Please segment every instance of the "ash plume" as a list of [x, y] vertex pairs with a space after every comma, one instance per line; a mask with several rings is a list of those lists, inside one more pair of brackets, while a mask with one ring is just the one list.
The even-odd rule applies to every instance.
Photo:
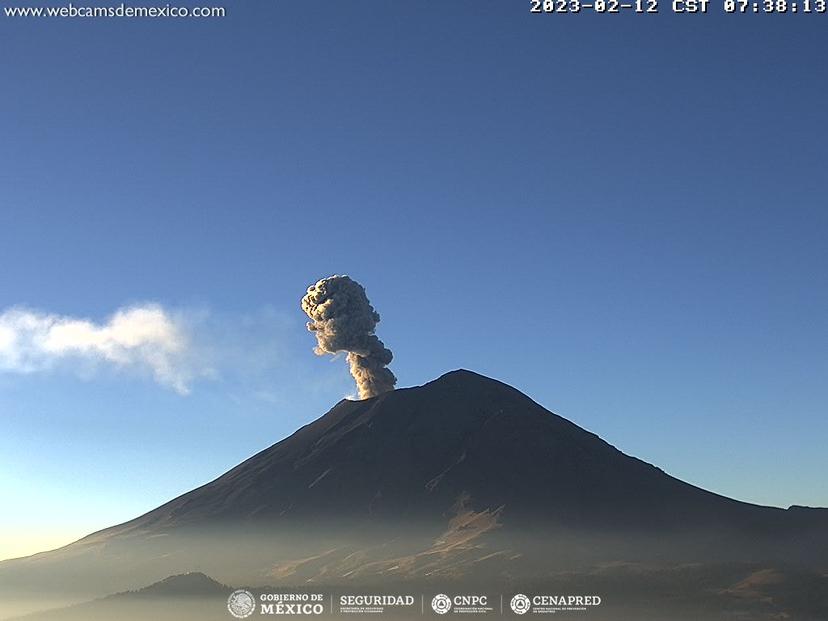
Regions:
[[363, 286], [346, 275], [335, 275], [320, 280], [309, 287], [301, 302], [302, 309], [311, 320], [307, 325], [309, 331], [315, 333], [318, 345], [313, 351], [318, 355], [346, 352], [351, 374], [355, 379], [361, 399], [369, 398], [394, 389], [397, 379], [388, 367], [393, 357], [392, 353], [374, 333], [380, 317], [369, 302]]

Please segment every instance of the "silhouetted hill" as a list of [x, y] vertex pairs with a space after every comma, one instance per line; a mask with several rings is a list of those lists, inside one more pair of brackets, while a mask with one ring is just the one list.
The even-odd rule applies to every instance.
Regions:
[[191, 572], [167, 577], [160, 581], [137, 590], [118, 593], [95, 600], [18, 617], [19, 621], [106, 621], [114, 619], [122, 621], [177, 621], [188, 620], [219, 621], [227, 618], [226, 599], [232, 589], [217, 582], [201, 572]]
[[215, 595], [226, 596], [231, 588], [218, 582], [201, 572], [187, 572], [189, 573], [171, 576], [138, 590], [120, 594], [111, 597], [129, 596], [138, 598], [143, 597], [201, 597]]

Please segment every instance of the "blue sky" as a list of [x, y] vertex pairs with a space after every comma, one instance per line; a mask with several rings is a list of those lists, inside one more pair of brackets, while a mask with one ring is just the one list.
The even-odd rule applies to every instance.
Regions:
[[420, 384], [454, 368], [466, 367], [514, 384], [547, 407], [686, 481], [750, 502], [828, 506], [827, 404], [828, 400], [825, 167], [827, 89], [820, 64], [828, 52], [822, 15], [669, 16], [590, 16], [531, 16], [520, 2], [387, 3], [232, 2], [227, 19], [210, 21], [0, 20], [5, 88], [0, 103], [0, 313], [15, 307], [104, 324], [119, 309], [155, 303], [179, 321], [211, 375], [193, 377], [186, 396], [157, 381], [146, 368], [64, 362], [25, 373], [0, 372], [0, 557], [32, 552], [133, 517], [208, 480], [314, 418], [353, 390], [344, 361], [315, 358], [298, 303], [308, 284], [333, 273], [347, 273], [363, 283], [382, 318], [377, 333], [395, 353], [394, 370], [403, 386]]

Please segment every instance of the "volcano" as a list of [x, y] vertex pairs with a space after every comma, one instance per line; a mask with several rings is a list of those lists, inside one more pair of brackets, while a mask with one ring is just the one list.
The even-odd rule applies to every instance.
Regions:
[[[401, 389], [360, 401], [343, 400], [323, 416], [242, 463], [215, 480], [129, 522], [95, 533], [62, 549], [0, 563], [0, 598], [21, 599], [34, 588], [75, 601], [139, 587], [172, 575], [201, 570], [225, 584], [292, 585], [425, 585], [442, 580], [458, 584], [541, 585], [562, 575], [595, 576], [596, 567], [662, 568], [661, 577], [681, 566], [712, 567], [739, 585], [757, 571], [780, 571], [779, 566], [807, 572], [821, 589], [828, 571], [828, 510], [799, 507], [784, 509], [757, 506], [720, 496], [675, 479], [656, 467], [625, 454], [593, 434], [552, 413], [509, 385], [460, 369], [420, 387]], [[635, 570], [635, 581], [647, 574]], [[719, 590], [729, 593], [726, 579]]]
[[423, 522], [444, 517], [460, 501], [470, 508], [500, 513], [506, 518], [541, 522], [556, 526], [649, 532], [726, 529], [756, 533], [822, 524], [828, 512], [795, 507], [788, 510], [760, 507], [719, 496], [672, 478], [658, 468], [623, 453], [595, 435], [554, 414], [512, 387], [469, 371], [459, 369], [421, 387], [397, 390], [363, 401], [343, 400], [325, 415], [208, 484], [182, 496], [133, 521], [98, 535], [109, 537], [137, 530], [150, 534], [204, 526], [326, 523], [333, 514], [339, 520]]

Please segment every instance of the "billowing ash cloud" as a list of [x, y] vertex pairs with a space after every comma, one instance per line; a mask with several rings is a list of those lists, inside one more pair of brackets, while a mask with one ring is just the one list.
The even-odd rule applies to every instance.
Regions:
[[71, 366], [106, 364], [119, 368], [143, 369], [149, 371], [157, 382], [182, 394], [189, 393], [189, 383], [197, 377], [206, 375], [208, 371], [194, 363], [190, 341], [182, 319], [174, 316], [158, 304], [147, 304], [118, 310], [104, 323], [95, 323], [86, 319], [41, 312], [23, 308], [12, 308], [0, 312], [0, 372], [27, 374], [46, 371], [63, 362]]
[[309, 330], [315, 333], [318, 344], [314, 350], [317, 355], [333, 354], [346, 351], [351, 374], [356, 381], [360, 398], [369, 398], [394, 389], [397, 379], [387, 366], [392, 361], [393, 354], [374, 333], [380, 317], [369, 302], [363, 286], [347, 276], [334, 275], [323, 279], [308, 288], [307, 294], [302, 298], [301, 307], [311, 320], [307, 325]]

